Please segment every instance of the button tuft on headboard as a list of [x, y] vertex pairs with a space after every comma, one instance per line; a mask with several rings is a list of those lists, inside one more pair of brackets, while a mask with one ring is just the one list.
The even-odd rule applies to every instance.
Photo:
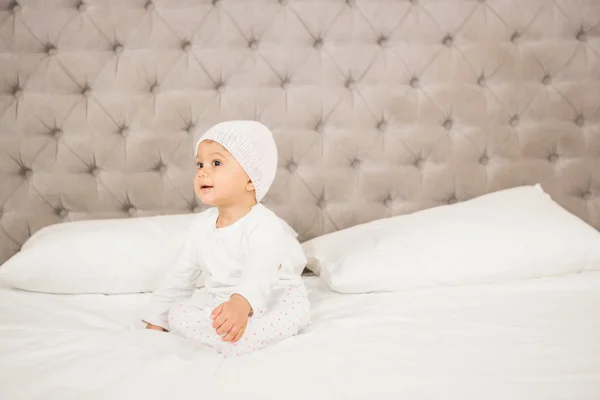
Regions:
[[317, 205], [320, 209], [324, 209], [326, 206], [326, 202], [323, 196], [321, 196], [317, 201]]
[[253, 38], [248, 41], [248, 47], [253, 50], [255, 50], [259, 47], [259, 43], [258, 39], [254, 38]]
[[391, 207], [392, 203], [393, 203], [393, 199], [392, 199], [391, 195], [389, 195], [382, 201], [383, 205], [387, 207]]
[[443, 127], [447, 130], [451, 130], [453, 127], [453, 122], [451, 118], [447, 118], [443, 123]]
[[412, 164], [418, 169], [422, 169], [424, 165], [424, 161], [425, 162], [423, 158], [419, 156], [420, 157], [415, 158], [415, 159]]
[[348, 77], [345, 82], [344, 84], [346, 88], [347, 88], [350, 90], [354, 90], [356, 86], [356, 82], [355, 81], [352, 77]]
[[292, 172], [296, 171], [297, 167], [297, 164], [292, 160], [287, 164], [286, 169], [291, 172]]
[[552, 78], [549, 74], [545, 74], [543, 78], [542, 79], [542, 83], [545, 85], [550, 85], [552, 82]]
[[49, 56], [53, 56], [57, 54], [57, 49], [55, 45], [51, 43], [49, 43], [44, 46], [45, 51]]
[[215, 90], [221, 92], [224, 86], [225, 86], [225, 82], [222, 80], [217, 80], [219, 81], [215, 82], [214, 87]]
[[91, 93], [91, 88], [87, 85], [85, 85], [85, 86], [81, 88], [81, 95], [87, 98], [91, 97], [92, 91]]
[[454, 42], [454, 39], [452, 35], [451, 34], [447, 34], [443, 39], [442, 41], [443, 45], [449, 47], [453, 46]]
[[21, 176], [22, 176], [27, 179], [31, 178], [33, 174], [33, 172], [30, 168], [23, 166], [20, 171]]
[[62, 137], [63, 133], [62, 129], [61, 129], [57, 127], [53, 129], [52, 129], [50, 133], [50, 135], [56, 139], [60, 139]]
[[521, 34], [519, 31], [515, 31], [511, 36], [510, 40], [513, 44], [517, 44], [520, 40], [521, 36]]
[[409, 83], [412, 88], [418, 88], [420, 86], [420, 82], [418, 77], [414, 76], [413, 76], [410, 81]]
[[126, 125], [121, 125], [118, 130], [118, 132], [121, 136], [125, 137], [129, 135], [130, 131], [129, 127]]
[[320, 133], [323, 133], [324, 131], [324, 125], [323, 121], [318, 121], [315, 125], [314, 130]]
[[189, 121], [188, 122], [184, 130], [189, 134], [191, 134], [195, 131], [196, 127], [196, 126], [193, 122]]

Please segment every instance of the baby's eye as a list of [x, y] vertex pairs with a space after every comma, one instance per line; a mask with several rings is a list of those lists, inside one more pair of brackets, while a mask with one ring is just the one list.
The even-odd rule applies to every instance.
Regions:
[[203, 168], [203, 163], [201, 162], [197, 162], [196, 165], [198, 169]]
[[213, 164], [215, 167], [218, 166], [222, 165], [220, 161], [219, 160], [215, 160], [214, 159]]

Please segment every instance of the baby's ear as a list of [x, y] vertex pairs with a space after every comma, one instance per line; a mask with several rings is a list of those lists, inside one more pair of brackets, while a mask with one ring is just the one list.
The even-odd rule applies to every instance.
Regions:
[[251, 180], [248, 180], [246, 187], [246, 190], [249, 191], [254, 191], [255, 189], [254, 185]]

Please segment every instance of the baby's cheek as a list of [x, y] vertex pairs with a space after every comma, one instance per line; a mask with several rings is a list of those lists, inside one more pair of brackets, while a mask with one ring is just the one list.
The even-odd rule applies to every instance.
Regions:
[[194, 187], [195, 189], [199, 187], [199, 180], [200, 182], [199, 174], [199, 170], [197, 170], [196, 169], [195, 174], [193, 181]]

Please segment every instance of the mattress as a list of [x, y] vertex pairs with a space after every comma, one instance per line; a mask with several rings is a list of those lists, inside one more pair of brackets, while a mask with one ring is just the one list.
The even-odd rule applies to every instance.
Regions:
[[312, 324], [300, 335], [249, 356], [226, 359], [210, 349], [167, 333], [145, 330], [137, 317], [151, 295], [55, 295], [0, 289], [0, 399], [7, 399], [219, 399], [510, 399], [545, 400], [562, 399], [595, 400], [600, 399], [600, 273], [589, 273], [491, 286], [460, 287], [406, 292], [355, 295], [334, 293], [317, 277], [306, 277], [312, 308]]

